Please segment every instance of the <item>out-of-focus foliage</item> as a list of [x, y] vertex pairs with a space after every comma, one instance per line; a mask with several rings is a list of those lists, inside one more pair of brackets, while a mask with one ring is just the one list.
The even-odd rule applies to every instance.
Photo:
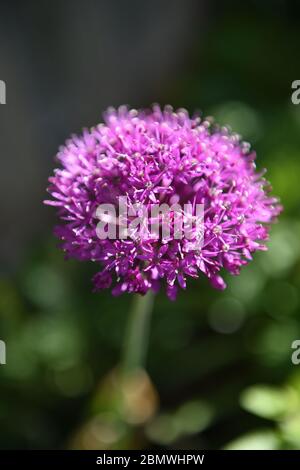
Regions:
[[226, 446], [227, 449], [236, 449], [240, 448], [251, 450], [256, 446], [262, 449], [299, 449], [300, 445], [300, 391], [299, 374], [293, 374], [284, 386], [275, 386], [257, 385], [250, 387], [243, 392], [241, 396], [241, 406], [248, 411], [259, 417], [269, 420], [269, 428], [263, 431], [256, 431], [249, 433], [237, 438]]
[[271, 179], [275, 194], [280, 196], [285, 209], [278, 224], [273, 227], [268, 252], [257, 254], [253, 262], [237, 277], [227, 277], [228, 287], [223, 293], [213, 290], [203, 278], [189, 284], [187, 291], [181, 293], [174, 304], [161, 295], [157, 296], [152, 323], [147, 367], [148, 375], [143, 374], [131, 384], [116, 385], [117, 370], [130, 301], [130, 296], [115, 299], [107, 292], [92, 295], [90, 279], [97, 267], [65, 260], [49, 233], [28, 249], [27, 259], [15, 275], [3, 277], [0, 282], [0, 335], [7, 343], [7, 364], [0, 367], [0, 448], [78, 448], [135, 448], [152, 447], [208, 449], [224, 448], [300, 449], [300, 367], [291, 363], [292, 342], [300, 337], [300, 185], [300, 106], [291, 105], [290, 83], [300, 77], [298, 56], [299, 46], [299, 21], [286, 12], [278, 21], [262, 3], [252, 1], [250, 14], [244, 6], [234, 2], [235, 8], [219, 13], [197, 39], [181, 74], [171, 79], [169, 88], [162, 91], [161, 100], [212, 114], [223, 124], [229, 124], [253, 144], [258, 153], [257, 164], [259, 168], [268, 167], [267, 179]]

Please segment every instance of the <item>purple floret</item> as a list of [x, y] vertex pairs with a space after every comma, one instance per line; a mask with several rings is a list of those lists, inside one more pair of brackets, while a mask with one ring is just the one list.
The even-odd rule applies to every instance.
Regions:
[[[49, 180], [51, 184], [48, 189], [53, 199], [45, 202], [58, 208], [58, 214], [62, 222], [55, 230], [67, 257], [94, 261], [101, 270], [93, 277], [95, 290], [112, 287], [112, 294], [117, 295], [125, 292], [145, 294], [149, 289], [158, 290], [162, 283], [166, 284], [169, 299], [175, 299], [178, 287], [185, 288], [187, 277], [198, 277], [200, 273], [208, 277], [214, 288], [224, 289], [226, 285], [220, 273], [222, 268], [234, 275], [239, 274], [240, 268], [251, 260], [253, 251], [266, 250], [265, 242], [268, 238], [269, 224], [273, 222], [282, 209], [277, 199], [269, 195], [270, 188], [268, 182], [255, 169], [255, 153], [250, 150], [250, 146], [226, 128], [220, 128], [198, 117], [190, 117], [186, 110], [179, 110], [175, 113], [169, 106], [162, 109], [156, 105], [150, 110], [130, 110], [123, 106], [117, 110], [109, 109], [105, 115], [105, 123], [83, 132], [82, 136], [73, 136], [60, 148], [57, 157], [61, 165]], [[97, 223], [96, 210], [99, 205], [105, 203], [117, 205], [118, 196], [128, 196], [130, 204], [139, 203], [150, 208], [151, 204], [171, 204], [175, 200], [182, 204], [189, 202], [204, 205], [204, 230], [202, 247], [196, 250], [188, 249], [187, 240], [171, 237], [167, 240], [146, 238], [105, 240], [100, 240], [96, 232]]]

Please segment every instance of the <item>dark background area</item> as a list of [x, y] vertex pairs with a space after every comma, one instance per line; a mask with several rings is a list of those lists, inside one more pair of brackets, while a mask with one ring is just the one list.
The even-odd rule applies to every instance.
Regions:
[[[7, 343], [7, 365], [0, 365], [0, 448], [136, 448], [153, 447], [205, 449], [226, 448], [300, 448], [300, 366], [291, 364], [292, 342], [300, 337], [300, 254], [299, 183], [300, 107], [291, 103], [291, 83], [300, 77], [300, 4], [296, 1], [206, 1], [154, 0], [150, 2], [126, 1], [0, 1], [0, 79], [6, 81], [7, 103], [0, 106], [0, 218], [1, 222], [0, 265], [0, 338]], [[128, 104], [133, 107], [147, 107], [154, 102], [201, 111], [223, 124], [228, 124], [252, 143], [257, 153], [257, 168], [268, 168], [267, 176], [285, 208], [278, 224], [272, 228], [269, 252], [256, 255], [254, 261], [237, 278], [227, 277], [228, 289], [221, 293], [211, 289], [204, 278], [191, 283], [173, 304], [162, 293], [156, 298], [147, 364], [148, 373], [135, 388], [145, 391], [133, 401], [126, 417], [120, 415], [113, 371], [119, 360], [130, 301], [129, 295], [116, 300], [107, 292], [92, 294], [90, 277], [97, 271], [95, 266], [73, 261], [65, 262], [52, 232], [56, 219], [54, 211], [41, 203], [46, 197], [47, 178], [55, 166], [53, 158], [58, 148], [70, 134], [101, 121], [103, 111], [110, 105]]]

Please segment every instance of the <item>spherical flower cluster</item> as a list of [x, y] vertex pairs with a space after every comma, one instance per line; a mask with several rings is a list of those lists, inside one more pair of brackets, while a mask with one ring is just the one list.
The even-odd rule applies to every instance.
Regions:
[[[218, 128], [208, 119], [202, 120], [197, 116], [191, 118], [186, 110], [180, 109], [175, 112], [169, 105], [163, 109], [156, 105], [149, 110], [130, 110], [122, 105], [118, 110], [110, 109], [104, 115], [105, 123], [84, 131], [82, 137], [72, 136], [60, 150], [57, 156], [61, 166], [49, 180], [51, 184], [48, 189], [53, 199], [45, 202], [58, 208], [58, 214], [62, 222], [56, 229], [56, 235], [62, 240], [62, 247], [68, 257], [93, 261], [101, 268], [94, 278], [95, 290], [111, 287], [114, 295], [126, 292], [146, 293], [150, 288], [156, 291], [165, 283], [169, 298], [175, 299], [178, 286], [185, 288], [187, 277], [198, 277], [201, 273], [208, 277], [214, 288], [224, 289], [226, 285], [220, 274], [222, 268], [234, 275], [238, 274], [242, 265], [247, 264], [255, 251], [267, 249], [264, 243], [268, 237], [269, 225], [281, 211], [277, 199], [268, 195], [270, 188], [262, 174], [255, 171], [255, 154], [247, 143], [241, 141], [239, 136], [230, 132], [227, 128]], [[172, 202], [200, 204], [204, 205], [204, 221], [203, 240], [201, 248], [190, 250], [186, 238], [177, 239], [172, 235], [165, 239], [157, 238], [100, 239], [97, 235], [97, 206], [107, 203], [117, 205], [119, 196], [126, 196], [131, 204], [140, 203], [149, 208], [154, 203], [172, 204]]]

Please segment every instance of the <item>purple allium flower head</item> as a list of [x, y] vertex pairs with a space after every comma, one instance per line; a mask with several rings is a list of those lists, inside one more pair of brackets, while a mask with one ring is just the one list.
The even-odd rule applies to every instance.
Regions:
[[[264, 243], [268, 237], [269, 225], [282, 210], [277, 199], [269, 195], [269, 183], [255, 169], [255, 154], [247, 143], [241, 141], [239, 136], [198, 117], [190, 117], [186, 110], [180, 109], [175, 113], [169, 105], [162, 110], [157, 104], [150, 110], [133, 111], [123, 106], [117, 110], [109, 109], [105, 114], [105, 123], [84, 131], [81, 137], [72, 136], [60, 150], [57, 156], [61, 166], [49, 180], [51, 184], [48, 190], [54, 199], [45, 202], [58, 208], [58, 214], [63, 223], [56, 228], [56, 235], [62, 240], [62, 247], [68, 257], [94, 261], [101, 269], [94, 277], [95, 290], [112, 287], [114, 296], [124, 292], [134, 292], [145, 294], [149, 289], [158, 290], [163, 282], [166, 286], [168, 297], [175, 299], [178, 286], [185, 288], [187, 277], [198, 277], [200, 273], [208, 277], [214, 288], [223, 289], [227, 286], [220, 274], [222, 267], [234, 275], [238, 274], [242, 265], [247, 264], [255, 251], [267, 249]], [[97, 222], [96, 212], [98, 205], [106, 203], [117, 205], [118, 196], [126, 196], [131, 204], [140, 203], [147, 207], [155, 203], [172, 204], [175, 200], [181, 204], [189, 202], [204, 205], [204, 230], [202, 247], [196, 250], [187, 249], [187, 240], [170, 237], [166, 239], [99, 239], [96, 232]]]

